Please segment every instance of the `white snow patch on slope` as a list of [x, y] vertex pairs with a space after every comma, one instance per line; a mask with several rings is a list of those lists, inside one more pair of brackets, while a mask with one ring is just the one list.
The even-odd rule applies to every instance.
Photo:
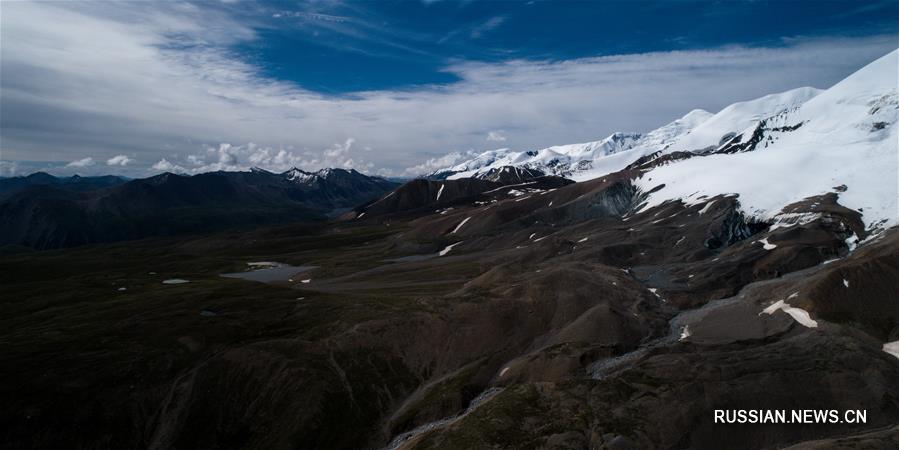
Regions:
[[844, 278], [842, 281], [844, 287], [849, 288], [850, 285], [848, 280]]
[[883, 344], [883, 351], [896, 357], [899, 358], [899, 340]]
[[788, 304], [784, 300], [780, 300], [764, 309], [759, 315], [763, 313], [771, 315], [778, 310], [781, 310], [791, 316], [797, 322], [806, 327], [811, 328], [817, 327], [817, 322], [811, 318], [808, 312], [800, 308], [794, 307]]
[[438, 253], [439, 256], [443, 256], [450, 252], [454, 247], [462, 243], [462, 241], [459, 241], [459, 242], [449, 245], [440, 251]]
[[768, 238], [764, 238], [757, 241], [756, 242], [763, 244], [763, 248], [766, 250], [772, 250], [776, 248], [777, 246], [776, 244], [772, 244], [768, 242]]
[[439, 201], [440, 198], [445, 186], [445, 184], [441, 184], [436, 197], [435, 201]]
[[716, 201], [717, 200], [713, 200], [709, 202], [697, 213], [700, 215], [702, 215], [706, 213]]
[[451, 232], [451, 234], [455, 234], [465, 223], [471, 219], [471, 217], [467, 217], [456, 226]]
[[280, 263], [268, 261], [261, 261], [259, 262], [249, 262], [245, 263], [249, 266], [254, 267], [277, 267], [281, 265]]
[[691, 332], [689, 328], [689, 325], [685, 325], [683, 329], [678, 341], [682, 341], [691, 336]]
[[167, 279], [163, 281], [162, 280], [162, 284], [166, 284], [170, 285], [179, 284], [189, 283], [191, 281], [184, 279], [180, 279], [177, 278], [173, 279]]

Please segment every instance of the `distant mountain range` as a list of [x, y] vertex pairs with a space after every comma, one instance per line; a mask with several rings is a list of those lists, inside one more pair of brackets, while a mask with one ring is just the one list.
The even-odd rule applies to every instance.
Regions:
[[39, 249], [57, 248], [99, 242], [109, 242], [153, 236], [203, 232], [300, 220], [322, 220], [343, 210], [374, 199], [395, 188], [399, 184], [378, 177], [366, 176], [354, 170], [332, 169], [309, 173], [295, 168], [281, 174], [253, 168], [250, 172], [215, 172], [189, 176], [166, 173], [143, 179], [129, 180], [116, 176], [58, 178], [45, 173], [36, 173], [28, 176], [0, 179], [0, 245], [22, 245]]
[[657, 151], [689, 151], [711, 149], [723, 144], [744, 130], [753, 126], [764, 118], [795, 108], [820, 93], [818, 89], [805, 87], [728, 106], [715, 115], [701, 109], [695, 109], [675, 121], [644, 134], [632, 132], [617, 132], [599, 141], [555, 146], [537, 150], [515, 151], [507, 148], [486, 151], [466, 160], [428, 174], [429, 179], [450, 179], [481, 176], [502, 167], [511, 166], [584, 181], [609, 173], [621, 170], [641, 157]]
[[127, 182], [127, 178], [112, 175], [84, 177], [77, 175], [69, 177], [58, 177], [42, 172], [37, 172], [27, 176], [7, 177], [0, 177], [0, 199], [18, 190], [32, 186], [53, 186], [73, 191], [83, 191], [92, 190], [105, 187], [115, 186]]

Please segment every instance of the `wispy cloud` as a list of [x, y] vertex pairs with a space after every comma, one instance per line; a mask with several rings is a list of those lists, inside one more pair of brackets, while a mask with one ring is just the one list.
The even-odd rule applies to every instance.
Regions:
[[496, 16], [488, 19], [482, 23], [472, 28], [469, 35], [472, 39], [476, 39], [489, 32], [497, 28], [505, 22], [505, 17], [501, 16]]
[[[296, 165], [309, 170], [333, 164], [397, 174], [423, 170], [449, 153], [484, 149], [485, 137], [502, 129], [503, 145], [522, 149], [599, 139], [615, 131], [646, 131], [668, 122], [696, 107], [714, 111], [730, 103], [805, 85], [825, 88], [895, 47], [895, 36], [797, 39], [772, 48], [731, 47], [702, 50], [621, 55], [560, 61], [459, 62], [445, 68], [461, 81], [447, 85], [364, 92], [348, 96], [327, 96], [263, 76], [259, 69], [228, 50], [231, 45], [258, 38], [253, 29], [230, 16], [189, 4], [161, 3], [28, 3], [5, 3], [1, 29], [3, 45], [2, 112], [2, 153], [5, 160], [68, 161], [87, 153], [104, 162], [125, 154], [136, 162], [114, 168], [139, 176], [149, 170], [212, 171], [251, 165], [274, 168]], [[320, 21], [327, 26], [346, 27], [347, 23]]]
[[494, 130], [489, 132], [486, 138], [487, 141], [498, 142], [506, 141], [506, 137], [499, 131], [498, 130]]
[[274, 13], [273, 18], [297, 18], [306, 20], [332, 22], [341, 23], [348, 22], [352, 19], [346, 16], [342, 16], [302, 11], [281, 11], [283, 12]]
[[422, 163], [407, 168], [400, 174], [407, 176], [414, 176], [432, 173], [434, 171], [454, 165], [468, 158], [475, 156], [475, 152], [469, 151], [467, 152], [453, 152], [440, 156], [428, 159]]

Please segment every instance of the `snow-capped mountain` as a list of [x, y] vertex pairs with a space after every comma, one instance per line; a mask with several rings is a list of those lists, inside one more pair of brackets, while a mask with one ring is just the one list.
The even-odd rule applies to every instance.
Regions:
[[753, 100], [736, 103], [726, 107], [716, 114], [707, 117], [686, 133], [676, 136], [668, 147], [665, 152], [684, 151], [695, 151], [718, 147], [737, 134], [757, 124], [762, 120], [782, 112], [793, 110], [823, 91], [809, 87], [803, 87], [776, 94], [772, 94]]
[[804, 87], [777, 94], [771, 94], [758, 99], [732, 104], [714, 115], [701, 109], [696, 109], [677, 120], [644, 134], [619, 132], [599, 141], [578, 144], [560, 145], [538, 150], [518, 152], [508, 149], [490, 150], [453, 166], [435, 171], [428, 177], [436, 179], [452, 179], [476, 176], [504, 166], [515, 166], [538, 170], [547, 173], [583, 181], [622, 169], [647, 154], [663, 150], [667, 152], [712, 149], [768, 117], [794, 109], [818, 94], [820, 90], [808, 87]]
[[516, 152], [506, 149], [485, 152], [472, 159], [433, 173], [430, 177], [451, 179], [479, 176], [504, 166], [517, 166], [584, 181], [632, 167], [639, 167], [646, 172], [635, 182], [643, 192], [651, 192], [646, 207], [677, 199], [689, 204], [720, 194], [737, 194], [744, 212], [765, 220], [776, 219], [783, 207], [811, 196], [838, 191], [840, 204], [861, 212], [867, 229], [880, 229], [899, 223], [897, 205], [897, 87], [897, 50], [863, 68], [826, 91], [805, 87], [730, 105], [714, 115], [702, 110], [694, 110], [678, 120], [645, 134], [617, 133], [601, 141], [552, 147], [534, 151]]
[[[689, 204], [719, 194], [737, 194], [743, 210], [751, 215], [765, 219], [777, 218], [783, 207], [815, 195], [836, 192], [841, 205], [860, 212], [868, 230], [882, 229], [899, 223], [897, 204], [897, 116], [899, 112], [899, 95], [897, 91], [897, 50], [871, 63], [825, 91], [796, 90], [785, 93], [792, 102], [772, 101], [771, 96], [727, 108], [695, 129], [663, 152], [692, 151], [695, 156], [652, 168], [636, 181], [643, 192], [652, 192], [646, 207], [677, 199]], [[766, 116], [753, 112], [757, 119], [747, 122], [740, 117], [763, 103], [774, 104], [776, 110]], [[710, 148], [705, 146], [717, 139], [720, 145]]]
[[317, 180], [327, 179], [339, 174], [359, 174], [354, 170], [324, 168], [314, 172], [307, 172], [295, 167], [280, 174], [285, 177], [290, 181], [307, 184], [314, 182]]
[[592, 161], [631, 149], [643, 137], [638, 133], [615, 133], [601, 141], [555, 146], [542, 149], [519, 152], [508, 149], [498, 149], [485, 152], [471, 159], [447, 168], [436, 171], [429, 175], [429, 178], [440, 179], [453, 179], [473, 177], [507, 166], [513, 166], [536, 170], [548, 174], [568, 177], [592, 169]]

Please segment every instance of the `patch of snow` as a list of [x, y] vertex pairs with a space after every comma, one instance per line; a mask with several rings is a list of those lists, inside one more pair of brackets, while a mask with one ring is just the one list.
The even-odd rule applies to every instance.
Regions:
[[365, 214], [365, 212], [363, 212], [359, 214], [356, 218], [357, 219], [358, 219], [362, 218]]
[[821, 213], [782, 213], [775, 216], [772, 224], [769, 228], [769, 231], [784, 227], [799, 225], [804, 225], [813, 221], [821, 217]]
[[844, 287], [849, 288], [849, 281], [845, 278], [842, 280]]
[[766, 250], [772, 250], [776, 248], [777, 246], [776, 244], [772, 244], [768, 242], [768, 238], [764, 238], [755, 242], [761, 243], [763, 244], [763, 248]]
[[717, 200], [713, 200], [709, 202], [699, 211], [699, 215], [702, 215], [706, 213], [713, 205], [716, 201]]
[[886, 342], [888, 343], [883, 344], [882, 350], [887, 353], [899, 358], [899, 341]]
[[125, 291], [128, 289], [125, 287], [122, 287], [118, 288], [118, 291]]
[[503, 377], [503, 376], [509, 369], [509, 367], [504, 367], [500, 372], [498, 376], [499, 378]]
[[253, 267], [276, 267], [281, 266], [281, 264], [276, 262], [263, 261], [261, 262], [247, 262], [247, 265]]
[[683, 236], [673, 245], [675, 246], [679, 245], [684, 239], [685, 241], [685, 236]]
[[590, 237], [585, 237], [577, 241], [579, 243], [586, 242], [589, 238]]
[[691, 336], [691, 331], [690, 333], [689, 325], [686, 325], [682, 330], [681, 334], [678, 341], [682, 341]]
[[312, 280], [310, 279], [304, 279], [300, 281], [301, 283], [306, 284], [311, 283]]
[[471, 217], [467, 217], [456, 226], [451, 232], [451, 234], [454, 234], [461, 229], [461, 227], [471, 219]]
[[764, 314], [770, 315], [779, 310], [781, 310], [791, 316], [795, 321], [808, 328], [814, 328], [818, 326], [817, 322], [811, 318], [808, 312], [800, 308], [794, 307], [790, 305], [783, 300], [780, 300], [764, 309], [759, 315]]
[[850, 237], [846, 238], [845, 242], [850, 252], [854, 251], [857, 247], [859, 243], [859, 240], [856, 234], [853, 231], [853, 233]]
[[170, 285], [179, 284], [189, 283], [190, 281], [185, 279], [181, 279], [176, 278], [172, 279], [167, 279], [163, 281], [162, 280], [162, 284], [166, 284]]
[[434, 200], [439, 202], [439, 200], [441, 196], [445, 186], [445, 184], [441, 184], [437, 194], [436, 199], [437, 200]]
[[449, 245], [440, 251], [438, 253], [439, 256], [443, 256], [450, 252], [454, 247], [462, 243], [462, 241], [460, 241], [453, 244]]

